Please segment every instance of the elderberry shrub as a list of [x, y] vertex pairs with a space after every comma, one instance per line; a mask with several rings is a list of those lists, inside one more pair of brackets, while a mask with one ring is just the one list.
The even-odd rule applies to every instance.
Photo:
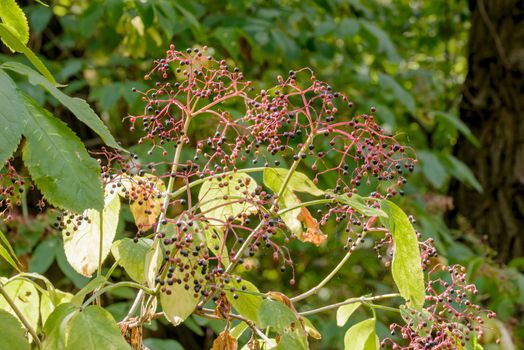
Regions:
[[[165, 316], [176, 325], [192, 313], [228, 319], [250, 319], [254, 339], [260, 335], [255, 331], [259, 321], [240, 306], [244, 297], [267, 298], [283, 302], [299, 317], [292, 303], [313, 294], [308, 292], [291, 299], [280, 294], [262, 295], [256, 287], [239, 276], [237, 267], [253, 268], [251, 257], [263, 250], [269, 250], [281, 271], [291, 270], [290, 284], [296, 283], [292, 257], [287, 245], [291, 239], [320, 245], [328, 237], [321, 229], [330, 219], [343, 226], [347, 234], [347, 243], [341, 247], [351, 255], [372, 231], [378, 256], [389, 266], [392, 262], [395, 249], [394, 234], [379, 221], [383, 201], [401, 194], [407, 172], [412, 172], [417, 162], [411, 149], [401, 144], [375, 121], [373, 107], [369, 114], [353, 115], [350, 99], [318, 79], [310, 69], [304, 68], [276, 78], [277, 85], [268, 89], [258, 91], [239, 69], [209, 55], [205, 47], [179, 51], [172, 45], [164, 58], [154, 61], [154, 68], [144, 78], [155, 82], [153, 87], [144, 91], [134, 90], [144, 103], [143, 114], [126, 117], [132, 132], [140, 132], [139, 144], [149, 144], [149, 155], [159, 151], [165, 159], [160, 162], [146, 162], [135, 155], [121, 154], [104, 150], [99, 153], [106, 193], [117, 193], [129, 201], [137, 228], [134, 242], [147, 236], [155, 242], [146, 263], [148, 287], [158, 289]], [[385, 339], [382, 344], [404, 349], [446, 348], [478, 333], [479, 308], [467, 301], [466, 293], [475, 291], [474, 287], [464, 284], [464, 272], [459, 267], [450, 267], [453, 282], [447, 286], [437, 281], [428, 283], [426, 301], [432, 304], [421, 311], [407, 308], [406, 326], [392, 325], [391, 330], [399, 328], [406, 345], [398, 345], [396, 340]], [[436, 253], [430, 242], [421, 242], [422, 258], [416, 264], [426, 271]], [[170, 309], [169, 297], [183, 298], [193, 304], [186, 310]], [[74, 227], [87, 217], [64, 215], [60, 218], [62, 227]], [[305, 327], [301, 321], [285, 329], [295, 332]], [[297, 169], [305, 164], [312, 175], [308, 177]], [[315, 196], [317, 200], [306, 202], [299, 193]], [[445, 290], [436, 294], [436, 284], [444, 286]], [[263, 181], [255, 180], [257, 172], [263, 173]], [[141, 323], [152, 316], [142, 315]]]

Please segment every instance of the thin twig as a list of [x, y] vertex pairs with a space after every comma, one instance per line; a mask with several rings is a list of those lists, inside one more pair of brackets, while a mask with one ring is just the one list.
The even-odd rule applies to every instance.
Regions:
[[[391, 298], [400, 297], [400, 293], [392, 293], [390, 294], [386, 294], [377, 296], [367, 297], [363, 296], [349, 299], [345, 301], [329, 305], [324, 306], [319, 308], [298, 313], [299, 315], [304, 316], [314, 314], [333, 309], [338, 308], [342, 306], [357, 303], [361, 303], [370, 305], [369, 302], [379, 300]], [[377, 306], [376, 304], [372, 306]]]

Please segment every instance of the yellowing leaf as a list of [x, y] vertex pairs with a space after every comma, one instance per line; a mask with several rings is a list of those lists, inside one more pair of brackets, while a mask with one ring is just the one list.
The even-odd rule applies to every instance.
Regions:
[[[20, 7], [15, 0], [2, 0], [0, 3], [0, 18], [3, 24], [8, 28], [10, 32], [18, 38], [24, 45], [28, 43], [29, 37], [29, 27], [26, 16]], [[16, 50], [8, 45], [11, 50], [14, 51]], [[7, 45], [5, 41], [3, 42]]]
[[362, 303], [357, 302], [341, 306], [337, 309], [336, 317], [337, 321], [337, 326], [342, 327], [353, 313], [361, 304]]
[[124, 177], [121, 181], [122, 185], [119, 190], [119, 194], [130, 200], [130, 209], [133, 215], [136, 224], [139, 229], [147, 230], [155, 224], [161, 212], [162, 206], [162, 197], [166, 189], [164, 182], [154, 175], [146, 174], [143, 176]]
[[[307, 193], [316, 196], [320, 196], [324, 194], [324, 191], [320, 190], [307, 175], [295, 170], [288, 182], [286, 188], [292, 191]], [[264, 183], [269, 187], [275, 192], [278, 193], [278, 190], [286, 177], [289, 171], [288, 169], [280, 168], [268, 168], [264, 170]], [[275, 191], [275, 187], [279, 186]]]
[[346, 333], [344, 337], [344, 350], [377, 350], [379, 345], [377, 339], [375, 332], [375, 319], [368, 319], [356, 324], [349, 329]]
[[255, 191], [257, 186], [256, 181], [248, 175], [243, 173], [235, 173], [223, 179], [219, 178], [213, 178], [203, 183], [200, 189], [198, 197], [201, 204], [200, 209], [208, 219], [214, 219], [211, 224], [217, 224], [217, 220], [224, 222], [231, 218], [238, 219], [239, 214], [251, 215], [258, 211], [254, 205], [246, 201], [246, 197], [251, 193]]
[[[33, 329], [36, 329], [39, 321], [39, 306], [40, 298], [37, 290], [31, 282], [24, 280], [14, 280], [3, 285], [4, 290], [11, 298], [18, 309], [28, 322]], [[5, 310], [18, 318], [3, 296], [0, 295], [0, 310]]]
[[231, 335], [228, 331], [222, 331], [218, 336], [213, 343], [213, 348], [212, 346], [211, 350], [237, 350], [238, 345], [237, 340], [237, 339], [232, 336]]
[[[171, 286], [166, 286], [170, 294], [163, 292], [160, 293], [160, 304], [166, 318], [175, 326], [179, 325], [181, 323], [192, 314], [195, 309], [200, 298], [200, 293], [195, 292], [193, 283], [194, 279], [191, 277], [187, 283], [183, 281], [180, 285], [176, 282]], [[190, 286], [187, 290], [185, 286]]]
[[[70, 265], [78, 272], [86, 277], [90, 277], [97, 268], [100, 256], [102, 261], [106, 258], [109, 253], [111, 246], [115, 236], [119, 218], [120, 204], [119, 197], [115, 194], [111, 195], [105, 197], [105, 204], [103, 212], [103, 230], [101, 235], [100, 228], [100, 213], [93, 209], [88, 209], [80, 216], [71, 214], [63, 231], [64, 248], [67, 259]], [[102, 237], [102, 250], [100, 253], [100, 241]]]
[[[328, 237], [321, 232], [318, 222], [311, 214], [307, 208], [298, 208], [287, 211], [280, 216], [291, 232], [297, 236], [301, 241], [313, 243], [318, 246]], [[325, 192], [316, 187], [313, 183], [305, 174], [295, 171], [279, 199], [279, 206], [281, 210], [287, 208], [293, 207], [300, 205], [301, 201], [292, 191], [311, 193], [313, 195], [321, 195]], [[288, 170], [279, 168], [268, 168], [264, 170], [264, 184], [271, 189], [274, 193], [278, 193], [287, 175]], [[303, 223], [306, 229], [303, 229]]]

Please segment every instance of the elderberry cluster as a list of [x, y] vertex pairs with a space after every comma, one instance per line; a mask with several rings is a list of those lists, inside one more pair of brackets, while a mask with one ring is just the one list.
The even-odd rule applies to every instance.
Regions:
[[[247, 263], [252, 255], [269, 248], [281, 272], [291, 269], [291, 284], [295, 282], [292, 259], [285, 245], [291, 240], [299, 238], [319, 245], [326, 236], [320, 230], [331, 218], [344, 225], [349, 238], [343, 249], [353, 252], [363, 241], [376, 219], [355, 209], [351, 202], [335, 200], [341, 196], [349, 198], [358, 196], [358, 188], [363, 184], [375, 190], [363, 200], [363, 205], [378, 208], [378, 199], [388, 198], [402, 193], [406, 173], [413, 171], [416, 161], [411, 150], [402, 145], [375, 121], [375, 107], [367, 114], [354, 116], [349, 98], [318, 79], [310, 69], [291, 70], [286, 77], [278, 76], [274, 87], [257, 91], [240, 70], [227, 61], [214, 59], [205, 47], [178, 51], [172, 44], [164, 58], [155, 61], [152, 71], [145, 76], [145, 80], [156, 80], [153, 87], [144, 91], [133, 90], [141, 96], [145, 108], [141, 114], [127, 117], [132, 133], [141, 130], [140, 144], [149, 143], [149, 156], [158, 148], [164, 157], [164, 161], [146, 163], [136, 155], [124, 155], [106, 151], [99, 153], [106, 191], [117, 192], [129, 200], [138, 230], [135, 241], [142, 237], [156, 237], [163, 245], [163, 265], [155, 281], [164, 293], [169, 294], [178, 285], [195, 293], [204, 302], [213, 297], [218, 305], [224, 304], [220, 297], [227, 291], [234, 293], [226, 282], [234, 277], [231, 273], [230, 265]], [[265, 189], [261, 183], [254, 186], [245, 180], [231, 176], [238, 170], [260, 165], [289, 168], [299, 162], [312, 170], [312, 181], [326, 191], [327, 203], [316, 206], [315, 216], [306, 208], [300, 208], [297, 218], [304, 231], [301, 237], [291, 230], [278, 213], [281, 209], [278, 194]], [[217, 189], [230, 188], [232, 180], [236, 195], [223, 194], [220, 204], [209, 207], [197, 200], [188, 185], [200, 179], [212, 183]], [[215, 216], [209, 214], [227, 206], [239, 206], [244, 209], [235, 215]], [[168, 181], [176, 183], [171, 191], [187, 187], [183, 194], [166, 193], [164, 184]], [[182, 145], [185, 151], [176, 155]]]
[[391, 339], [387, 339], [382, 342], [382, 347], [389, 345], [396, 350], [427, 350], [431, 349], [444, 350], [450, 350], [465, 347], [467, 343], [471, 342], [473, 337], [481, 338], [483, 334], [484, 317], [492, 318], [496, 316], [494, 312], [484, 310], [471, 300], [478, 292], [475, 286], [467, 283], [465, 268], [459, 265], [445, 266], [437, 264], [428, 273], [430, 280], [427, 285], [425, 307], [420, 311], [409, 309], [402, 310], [406, 324], [402, 326], [397, 324], [390, 325], [392, 336], [398, 333], [404, 342], [398, 343]]

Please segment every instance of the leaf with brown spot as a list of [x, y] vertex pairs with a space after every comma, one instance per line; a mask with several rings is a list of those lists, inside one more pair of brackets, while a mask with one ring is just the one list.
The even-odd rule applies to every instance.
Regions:
[[302, 207], [298, 219], [303, 222], [306, 227], [306, 232], [302, 232], [299, 239], [304, 242], [309, 242], [314, 244], [318, 246], [327, 239], [327, 235], [326, 235], [320, 230], [320, 226], [318, 222], [311, 214], [307, 208]]
[[236, 338], [232, 337], [228, 331], [222, 331], [218, 336], [213, 343], [213, 348], [212, 346], [211, 350], [237, 350], [238, 344]]

